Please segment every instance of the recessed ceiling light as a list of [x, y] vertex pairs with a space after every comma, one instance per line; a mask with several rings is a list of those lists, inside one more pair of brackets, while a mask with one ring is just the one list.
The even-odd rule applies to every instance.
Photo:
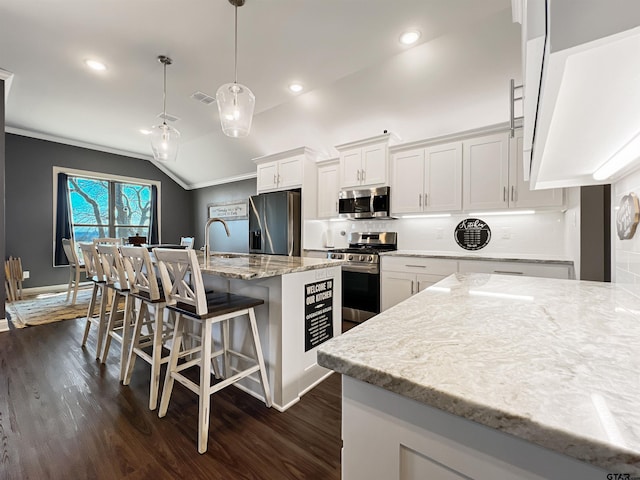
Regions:
[[97, 71], [103, 71], [107, 68], [105, 64], [96, 60], [87, 59], [84, 63], [90, 68]]
[[144, 135], [148, 135], [152, 133], [150, 130], [146, 129], [140, 129], [139, 132]]
[[289, 90], [294, 93], [298, 93], [302, 91], [303, 90], [303, 86], [301, 84], [297, 83], [293, 83], [288, 86]]
[[419, 31], [415, 30], [413, 31], [408, 31], [403, 33], [400, 37], [400, 42], [405, 45], [409, 45], [413, 44], [420, 38], [421, 34]]

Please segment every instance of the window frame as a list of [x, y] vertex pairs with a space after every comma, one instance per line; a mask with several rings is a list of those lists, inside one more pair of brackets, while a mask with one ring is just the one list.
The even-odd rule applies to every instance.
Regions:
[[[64, 265], [55, 265], [56, 233], [57, 197], [58, 189], [58, 174], [63, 173], [75, 177], [81, 177], [98, 180], [105, 180], [111, 182], [117, 182], [148, 186], [156, 186], [157, 190], [157, 216], [159, 241], [161, 241], [161, 182], [154, 180], [110, 174], [98, 172], [55, 166], [52, 169], [53, 192], [52, 211], [52, 265], [54, 268], [59, 267], [67, 267]], [[109, 196], [110, 208], [113, 201], [113, 196], [111, 190]], [[113, 187], [113, 183], [109, 183], [110, 191]], [[120, 227], [114, 223], [115, 228]]]

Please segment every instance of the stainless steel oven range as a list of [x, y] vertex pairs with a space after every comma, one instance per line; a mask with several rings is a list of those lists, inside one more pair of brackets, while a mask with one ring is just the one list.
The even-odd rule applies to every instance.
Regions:
[[379, 252], [397, 250], [397, 232], [363, 232], [361, 233], [349, 233], [349, 247], [345, 249], [336, 249], [328, 251], [328, 258], [337, 259], [345, 259], [349, 262], [342, 266], [342, 283], [343, 287], [342, 296], [342, 315], [344, 320], [360, 323], [380, 313], [380, 273]]

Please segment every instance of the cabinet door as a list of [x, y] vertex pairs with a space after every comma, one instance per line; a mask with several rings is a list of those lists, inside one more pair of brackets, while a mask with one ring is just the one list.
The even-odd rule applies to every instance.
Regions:
[[317, 190], [318, 200], [318, 218], [329, 218], [338, 216], [337, 207], [339, 187], [338, 186], [338, 164], [325, 165], [318, 168], [318, 186]]
[[562, 206], [564, 201], [563, 193], [563, 189], [530, 190], [529, 186], [529, 182], [524, 180], [523, 147], [523, 135], [522, 131], [518, 131], [514, 137], [510, 139], [510, 180], [509, 203], [510, 207], [537, 207]]
[[446, 276], [444, 275], [420, 274], [416, 274], [416, 284], [415, 289], [416, 293], [420, 292], [429, 287], [446, 278]]
[[364, 185], [376, 185], [380, 184], [385, 185], [388, 181], [388, 164], [387, 145], [385, 143], [364, 147], [362, 150], [362, 166], [361, 183]]
[[449, 143], [427, 148], [425, 152], [425, 188], [424, 211], [430, 212], [462, 210], [462, 142]]
[[278, 162], [278, 189], [287, 189], [302, 186], [303, 170], [303, 156], [297, 156], [289, 159], [283, 159]]
[[340, 157], [342, 186], [345, 187], [352, 187], [361, 185], [362, 154], [362, 150], [359, 148], [342, 152]]
[[508, 168], [509, 164], [508, 153], [508, 132], [463, 141], [463, 208], [468, 209], [485, 209], [508, 208]]
[[269, 162], [257, 166], [257, 191], [260, 192], [269, 190], [273, 190], [277, 188], [277, 183], [278, 167], [277, 162]]
[[391, 179], [391, 190], [392, 194], [391, 210], [392, 214], [413, 213], [421, 213], [423, 208], [424, 184], [424, 149], [420, 149], [394, 154], [391, 161], [392, 174]]
[[381, 310], [383, 311], [405, 300], [415, 293], [415, 274], [410, 273], [392, 272], [383, 272], [381, 274]]

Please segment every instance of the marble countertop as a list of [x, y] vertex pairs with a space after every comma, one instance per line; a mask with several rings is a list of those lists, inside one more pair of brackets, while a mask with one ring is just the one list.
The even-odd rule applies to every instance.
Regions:
[[204, 266], [204, 259], [201, 253], [198, 253], [201, 262], [200, 266], [203, 274], [215, 275], [230, 278], [247, 280], [277, 276], [298, 272], [340, 266], [347, 262], [340, 260], [333, 260], [321, 258], [299, 257], [271, 255], [215, 252], [211, 255], [209, 268]]
[[436, 251], [414, 250], [398, 250], [394, 251], [381, 252], [380, 256], [404, 256], [428, 258], [437, 258], [459, 260], [473, 260], [488, 261], [511, 262], [539, 263], [567, 265], [572, 266], [574, 261], [565, 257], [550, 255], [528, 254], [516, 254], [510, 253], [506, 254], [496, 253], [460, 252]]
[[616, 284], [582, 281], [480, 274], [453, 274], [435, 285], [322, 345], [318, 352], [318, 363], [325, 367], [429, 405], [600, 467], [611, 472], [640, 474], [640, 356], [637, 351], [640, 344], [640, 300]]

